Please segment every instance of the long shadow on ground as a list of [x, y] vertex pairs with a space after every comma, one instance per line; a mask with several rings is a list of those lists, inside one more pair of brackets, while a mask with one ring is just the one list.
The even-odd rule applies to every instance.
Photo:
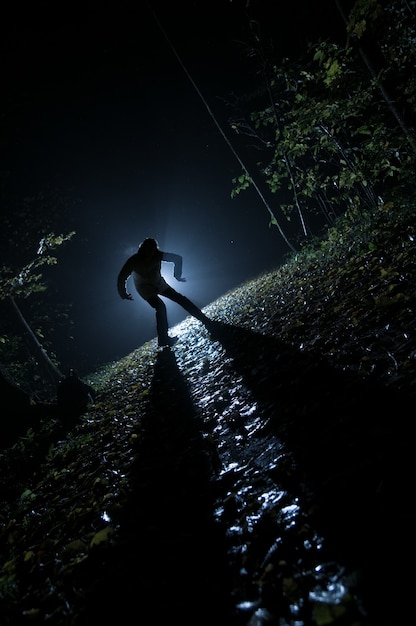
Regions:
[[[274, 338], [225, 324], [214, 324], [210, 332], [212, 337], [220, 342], [256, 399], [265, 418], [261, 436], [277, 435], [296, 455], [297, 479], [304, 487], [312, 512], [310, 520], [325, 537], [326, 557], [338, 560], [354, 575], [356, 592], [362, 602], [370, 624], [396, 624], [413, 614], [412, 587], [415, 554], [412, 528], [415, 521], [412, 502], [414, 476], [411, 400], [372, 382], [364, 381], [351, 374], [336, 370], [319, 356], [298, 351]], [[284, 485], [285, 475], [278, 475], [277, 480]]]
[[211, 494], [211, 479], [215, 474], [218, 462], [215, 448], [208, 438], [204, 438], [186, 383], [179, 371], [173, 351], [166, 349], [158, 354], [144, 418], [140, 422], [136, 451], [136, 459], [132, 472], [132, 493], [120, 521], [122, 544], [115, 548], [112, 561], [105, 564], [109, 582], [100, 584], [96, 593], [90, 596], [87, 610], [80, 622], [87, 624], [92, 617], [99, 623], [117, 623], [124, 618], [126, 623], [145, 623], [193, 625], [229, 624], [230, 598], [226, 576], [224, 533], [213, 519], [213, 502]]

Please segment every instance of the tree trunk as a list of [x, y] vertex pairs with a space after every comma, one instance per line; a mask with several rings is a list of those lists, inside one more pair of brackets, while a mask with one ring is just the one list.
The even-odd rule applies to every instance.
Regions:
[[50, 359], [46, 351], [40, 343], [38, 339], [21, 312], [12, 295], [8, 297], [17, 315], [19, 320], [23, 326], [25, 331], [29, 338], [33, 347], [36, 356], [46, 368], [46, 370], [51, 376], [54, 383], [58, 383], [64, 376], [63, 375]]

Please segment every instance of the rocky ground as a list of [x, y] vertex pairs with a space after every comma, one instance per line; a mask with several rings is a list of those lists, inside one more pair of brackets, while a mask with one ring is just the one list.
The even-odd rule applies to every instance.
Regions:
[[209, 330], [190, 317], [171, 330], [179, 339], [172, 349], [158, 350], [154, 340], [89, 377], [98, 394], [95, 403], [77, 422], [64, 424], [56, 415], [1, 454], [1, 625], [12, 626], [29, 623], [85, 625], [93, 623], [170, 623], [236, 626], [284, 625], [393, 626], [407, 622], [413, 614], [414, 516], [413, 505], [414, 468], [412, 439], [416, 376], [415, 228], [413, 216], [394, 218], [384, 216], [335, 254], [324, 247], [244, 284], [204, 309], [215, 322]]

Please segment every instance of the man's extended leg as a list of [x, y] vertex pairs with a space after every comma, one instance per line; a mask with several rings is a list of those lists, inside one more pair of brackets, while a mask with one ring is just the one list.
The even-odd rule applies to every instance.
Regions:
[[191, 315], [205, 324], [211, 321], [199, 308], [186, 297], [179, 293], [171, 287], [170, 287], [161, 294], [164, 296], [175, 302], [181, 306]]

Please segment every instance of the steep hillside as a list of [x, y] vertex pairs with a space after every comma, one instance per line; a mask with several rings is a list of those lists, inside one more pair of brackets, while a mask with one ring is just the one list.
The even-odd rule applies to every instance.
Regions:
[[390, 207], [353, 228], [345, 221], [338, 233], [276, 269], [244, 284], [204, 309], [214, 321], [209, 331], [190, 317], [170, 331], [179, 337], [173, 349], [158, 350], [154, 340], [88, 378], [97, 391], [96, 403], [76, 423], [63, 425], [57, 414], [2, 453], [1, 624], [7, 626], [30, 623], [85, 625], [97, 622], [211, 624], [231, 626], [269, 624], [383, 626], [404, 623], [413, 612], [411, 568], [414, 562], [412, 487], [414, 483], [412, 440], [416, 364], [415, 211], [397, 213]]

